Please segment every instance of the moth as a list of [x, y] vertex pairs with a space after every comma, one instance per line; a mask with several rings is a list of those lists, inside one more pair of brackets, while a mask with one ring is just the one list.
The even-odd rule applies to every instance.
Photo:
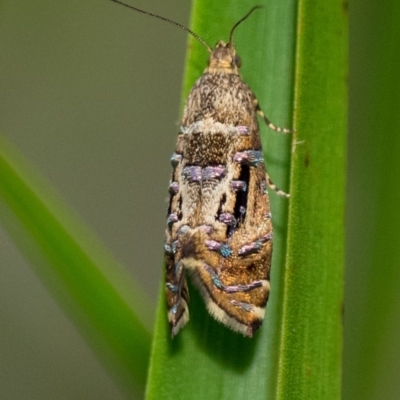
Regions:
[[165, 286], [168, 315], [172, 337], [189, 321], [189, 295], [186, 276], [190, 275], [193, 282], [200, 292], [211, 315], [229, 328], [251, 338], [262, 323], [270, 290], [270, 274], [273, 232], [267, 186], [284, 196], [289, 197], [272, 183], [266, 172], [261, 145], [258, 121], [259, 115], [272, 130], [287, 133], [291, 130], [280, 128], [271, 123], [263, 113], [254, 94], [242, 79], [239, 73], [241, 62], [232, 40], [234, 29], [260, 6], [253, 7], [246, 15], [233, 26], [228, 43], [220, 40], [213, 49], [191, 30], [175, 22], [118, 1], [111, 0], [143, 13], [168, 21], [186, 30], [204, 45], [210, 53], [208, 65], [191, 90], [186, 103], [174, 153], [171, 158], [172, 172], [169, 188], [170, 196], [167, 217], [165, 248], [166, 281]]

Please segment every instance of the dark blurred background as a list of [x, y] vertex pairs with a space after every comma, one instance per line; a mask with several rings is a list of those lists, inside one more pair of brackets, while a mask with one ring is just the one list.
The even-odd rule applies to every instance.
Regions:
[[[79, 218], [93, 230], [106, 247], [129, 271], [152, 300], [152, 321], [161, 269], [166, 190], [169, 177], [169, 158], [174, 147], [176, 137], [186, 41], [186, 34], [170, 25], [136, 14], [106, 0], [74, 0], [59, 2], [48, 0], [4, 0], [0, 5], [0, 130], [55, 189]], [[398, 400], [400, 391], [399, 254], [399, 174], [399, 108], [399, 66], [398, 50], [390, 58], [382, 43], [393, 48], [400, 43], [400, 37], [393, 27], [400, 23], [399, 7], [394, 1], [354, 0], [350, 5], [351, 30], [349, 152], [344, 375], [344, 400]], [[4, 231], [0, 230], [0, 398], [10, 400], [31, 399], [123, 399], [124, 395], [99, 362]], [[134, 0], [136, 5], [189, 25], [190, 2], [186, 0]], [[382, 102], [388, 106], [376, 108]]]

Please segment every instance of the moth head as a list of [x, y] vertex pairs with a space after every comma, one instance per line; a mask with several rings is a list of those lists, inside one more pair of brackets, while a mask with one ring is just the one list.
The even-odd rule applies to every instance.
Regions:
[[212, 52], [209, 59], [207, 71], [210, 72], [222, 72], [234, 74], [238, 74], [238, 71], [241, 65], [241, 60], [239, 56], [236, 52], [234, 45], [231, 43], [226, 43], [223, 41], [219, 41]]

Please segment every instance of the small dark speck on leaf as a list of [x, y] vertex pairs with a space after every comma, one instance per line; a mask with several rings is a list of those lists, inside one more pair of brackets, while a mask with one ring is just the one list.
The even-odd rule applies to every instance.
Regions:
[[342, 325], [344, 325], [345, 308], [345, 305], [343, 300], [342, 299], [340, 306], [340, 313]]
[[347, 0], [344, 0], [342, 3], [342, 10], [345, 15], [349, 14], [348, 13], [349, 3]]
[[307, 152], [304, 159], [304, 164], [306, 168], [308, 167], [310, 162], [309, 157], [309, 153]]

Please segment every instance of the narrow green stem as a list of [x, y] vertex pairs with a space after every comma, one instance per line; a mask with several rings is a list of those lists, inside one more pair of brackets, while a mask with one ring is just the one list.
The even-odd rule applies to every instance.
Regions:
[[293, 151], [291, 177], [291, 201], [289, 215], [288, 249], [285, 278], [281, 351], [279, 367], [278, 400], [301, 399], [326, 400], [340, 399], [343, 302], [345, 172], [347, 99], [347, 9], [345, 4], [337, 0], [318, 2], [311, 0], [298, 0], [297, 47], [295, 99], [296, 110], [294, 117], [296, 132], [293, 138]]

